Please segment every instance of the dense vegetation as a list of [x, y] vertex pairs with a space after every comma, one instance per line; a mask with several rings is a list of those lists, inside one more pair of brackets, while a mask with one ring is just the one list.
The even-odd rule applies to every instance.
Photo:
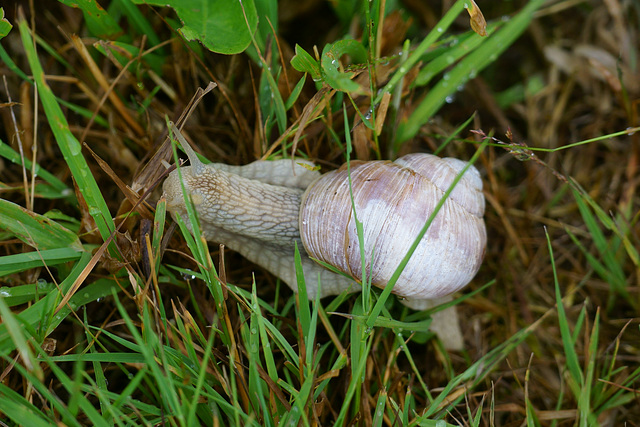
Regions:
[[[3, 425], [388, 425], [613, 426], [640, 425], [640, 255], [639, 56], [640, 4], [629, 0], [606, 0], [458, 1], [208, 1], [154, 2], [131, 0], [49, 1], [2, 4], [0, 26], [0, 291], [0, 419]], [[175, 155], [167, 130], [169, 121], [179, 124], [192, 145], [210, 161], [234, 164], [296, 155], [313, 159], [326, 172], [351, 159], [397, 158], [401, 154], [420, 151], [473, 160], [483, 176], [489, 242], [481, 271], [455, 301], [466, 345], [462, 351], [448, 351], [429, 330], [430, 312], [413, 312], [379, 289], [310, 302], [299, 298], [277, 279], [234, 253], [194, 237], [169, 217], [159, 188]]]

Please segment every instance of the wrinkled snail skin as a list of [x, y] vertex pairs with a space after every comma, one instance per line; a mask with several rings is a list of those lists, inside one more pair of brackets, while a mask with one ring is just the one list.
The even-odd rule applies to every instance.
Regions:
[[[411, 154], [394, 162], [382, 161], [351, 163], [351, 177], [356, 215], [363, 224], [366, 270], [374, 285], [384, 288], [445, 192], [466, 163], [456, 159], [443, 159], [427, 154]], [[480, 267], [486, 244], [486, 232], [483, 219], [484, 201], [480, 176], [475, 168], [470, 167], [442, 206], [395, 285], [392, 293], [414, 300], [439, 298], [453, 293], [468, 284]], [[324, 175], [304, 193], [300, 215], [300, 228], [303, 242], [309, 256], [330, 264], [361, 281], [362, 276], [361, 257], [355, 221], [352, 212], [347, 169], [344, 167]]]
[[[259, 161], [243, 166], [231, 166], [219, 164], [203, 164], [190, 152], [191, 166], [181, 167], [182, 182], [197, 212], [201, 231], [206, 240], [221, 243], [280, 278], [296, 292], [297, 286], [295, 267], [293, 263], [296, 242], [302, 256], [303, 271], [307, 282], [307, 292], [310, 298], [316, 298], [318, 278], [322, 284], [320, 297], [338, 294], [353, 286], [353, 281], [323, 268], [305, 255], [299, 233], [298, 222], [300, 200], [307, 185], [321, 175], [317, 171], [309, 171], [297, 163], [311, 163], [297, 160], [293, 167], [291, 160]], [[167, 200], [167, 208], [173, 217], [180, 216], [192, 233], [193, 229], [188, 217], [177, 169], [169, 174], [163, 185], [164, 196]], [[278, 185], [287, 183], [291, 186]]]
[[[197, 211], [201, 229], [206, 240], [222, 243], [279, 277], [296, 292], [297, 286], [293, 258], [295, 243], [300, 249], [309, 298], [316, 298], [318, 279], [322, 285], [320, 297], [337, 294], [347, 289], [357, 290], [353, 280], [327, 270], [310, 259], [307, 255], [327, 263], [360, 281], [362, 272], [360, 251], [351, 201], [346, 166], [321, 176], [287, 160], [253, 163], [245, 166], [205, 165], [188, 149], [191, 166], [180, 168], [183, 183]], [[427, 154], [412, 154], [395, 161], [351, 162], [351, 176], [356, 213], [364, 231], [366, 269], [374, 285], [384, 287], [456, 175], [467, 163], [454, 159], [443, 159]], [[482, 260], [486, 243], [482, 182], [476, 168], [470, 167], [439, 211], [393, 289], [393, 293], [406, 298], [407, 305], [421, 307], [420, 300], [437, 298], [453, 293], [466, 285], [476, 273]], [[191, 231], [177, 170], [173, 171], [163, 185], [168, 209], [174, 217], [179, 214]]]

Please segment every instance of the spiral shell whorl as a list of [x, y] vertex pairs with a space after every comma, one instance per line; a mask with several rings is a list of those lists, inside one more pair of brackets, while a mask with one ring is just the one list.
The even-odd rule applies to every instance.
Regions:
[[[373, 285], [384, 287], [456, 175], [466, 164], [456, 159], [443, 159], [427, 154], [412, 154], [393, 162], [385, 161], [352, 163], [351, 174], [356, 212], [359, 221], [363, 222], [367, 274], [371, 276]], [[471, 167], [460, 181], [435, 218], [392, 291], [399, 295], [412, 298], [434, 298], [450, 294], [465, 286], [473, 277], [480, 266], [486, 243], [486, 233], [482, 216], [484, 212], [484, 198], [481, 191], [482, 183], [476, 169]], [[300, 215], [300, 230], [304, 246], [310, 256], [333, 265], [361, 281], [362, 272], [360, 249], [350, 199], [347, 168], [343, 168], [326, 174], [310, 187], [303, 197]]]

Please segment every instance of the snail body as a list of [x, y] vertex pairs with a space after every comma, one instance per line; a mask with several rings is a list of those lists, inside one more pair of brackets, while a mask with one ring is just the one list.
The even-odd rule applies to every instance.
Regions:
[[[182, 182], [196, 208], [204, 237], [208, 240], [222, 243], [275, 274], [296, 291], [297, 282], [292, 260], [295, 246], [306, 251], [302, 264], [309, 297], [316, 298], [317, 282], [321, 282], [320, 297], [358, 289], [353, 283], [362, 281], [361, 257], [350, 194], [347, 167], [322, 175], [289, 160], [255, 162], [245, 166], [203, 164], [184, 140], [183, 146], [189, 155], [191, 166], [181, 168]], [[443, 159], [427, 154], [410, 154], [395, 161], [351, 162], [351, 176], [355, 209], [359, 221], [363, 223], [366, 270], [374, 285], [384, 287], [456, 175], [466, 166], [465, 162], [452, 158]], [[413, 301], [428, 300], [451, 294], [466, 285], [476, 273], [483, 258], [486, 238], [482, 184], [478, 171], [471, 165], [445, 202], [391, 292]], [[178, 171], [173, 171], [162, 186], [172, 216], [180, 215], [189, 227]], [[344, 277], [322, 267], [310, 258], [326, 262], [354, 279]]]

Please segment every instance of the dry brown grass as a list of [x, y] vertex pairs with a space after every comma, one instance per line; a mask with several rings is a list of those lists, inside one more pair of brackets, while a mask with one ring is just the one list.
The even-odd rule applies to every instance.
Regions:
[[[554, 152], [535, 152], [541, 162], [523, 161], [497, 145], [484, 150], [480, 163], [485, 185], [489, 242], [485, 262], [471, 290], [495, 278], [497, 284], [457, 306], [463, 322], [466, 351], [448, 355], [434, 345], [409, 344], [425, 381], [434, 393], [448, 383], [450, 372], [459, 372], [514, 334], [546, 315], [530, 337], [506, 358], [476, 390], [466, 396], [464, 403], [474, 410], [485, 404], [481, 425], [518, 426], [525, 417], [525, 395], [531, 402], [542, 425], [574, 425], [577, 404], [566, 387], [565, 355], [555, 310], [554, 283], [545, 234], [547, 229], [554, 249], [558, 276], [570, 322], [575, 323], [582, 308], [586, 308], [585, 326], [575, 345], [582, 364], [589, 356], [589, 335], [596, 312], [601, 315], [597, 361], [622, 368], [611, 380], [612, 389], [640, 365], [639, 309], [640, 305], [640, 268], [629, 260], [623, 250], [616, 252], [626, 279], [628, 297], [615, 293], [607, 282], [593, 270], [584, 253], [569, 238], [567, 230], [575, 234], [590, 255], [600, 256], [566, 183], [558, 175], [573, 178], [627, 233], [633, 245], [639, 242], [640, 139], [637, 132]], [[164, 10], [146, 11], [172, 58], [156, 76], [140, 85], [135, 68], [124, 70], [114, 61], [89, 53], [85, 48], [99, 41], [85, 37], [85, 24], [79, 12], [49, 0], [38, 14], [23, 5], [36, 34], [48, 42], [70, 65], [63, 66], [40, 50], [50, 86], [59, 98], [77, 103], [109, 120], [109, 130], [67, 110], [73, 132], [111, 168], [111, 173], [85, 153], [112, 213], [126, 214], [136, 199], [115, 181], [147, 189], [157, 185], [162, 168], [154, 159], [151, 176], [139, 174], [166, 138], [165, 115], [176, 121], [198, 88], [213, 80], [219, 84], [190, 115], [184, 131], [209, 160], [242, 165], [265, 155], [276, 138], [263, 132], [256, 106], [257, 67], [245, 56], [198, 55], [166, 29]], [[509, 128], [515, 141], [536, 148], [552, 149], [639, 126], [640, 74], [639, 53], [640, 4], [627, 0], [583, 1], [556, 1], [541, 11], [527, 32], [490, 68], [469, 83], [401, 152], [431, 151], [464, 120], [477, 111], [473, 126], [509, 143], [505, 134]], [[35, 139], [39, 164], [70, 184], [70, 177], [39, 106], [35, 106], [33, 88], [0, 63], [0, 74], [6, 77], [8, 91], [0, 84], [1, 102], [16, 101], [12, 109], [3, 104], [1, 139], [16, 146], [16, 126], [28, 154]], [[338, 26], [326, 2], [282, 2], [282, 37], [280, 44], [288, 65], [294, 41], [308, 49], [334, 39]], [[375, 342], [367, 376], [372, 383], [381, 378], [394, 378], [388, 393], [400, 399], [413, 382], [406, 359], [388, 354], [393, 337], [381, 336]], [[332, 143], [326, 128], [342, 129], [342, 113], [309, 125], [299, 148], [328, 170], [343, 162], [343, 152]], [[46, 199], [25, 197], [22, 168], [0, 159], [0, 196], [39, 212], [57, 209], [74, 216], [73, 209]], [[249, 287], [253, 273], [264, 301], [272, 301], [276, 280], [233, 253], [226, 252], [226, 280]], [[605, 426], [640, 425], [640, 395], [634, 400], [603, 412], [598, 422]], [[134, 269], [143, 269], [138, 245], [130, 243], [140, 235], [140, 217], [124, 223], [121, 242]], [[420, 32], [440, 15], [440, 2], [406, 1]], [[182, 238], [173, 236], [163, 262], [192, 267]], [[21, 70], [29, 70], [15, 31], [1, 42]], [[501, 105], [503, 90], [539, 82], [537, 90], [508, 105]], [[58, 355], [74, 348], [76, 337], [71, 326], [55, 331]], [[109, 301], [92, 305], [91, 323], [99, 325], [115, 320]], [[480, 5], [488, 19], [512, 12], [513, 2], [485, 2]], [[32, 283], [47, 272], [39, 270], [0, 279], [2, 286]], [[319, 421], [334, 419], [330, 412], [339, 410], [341, 391], [318, 407]], [[166, 284], [166, 301], [175, 296], [187, 307], [195, 303], [184, 289]], [[289, 122], [295, 121], [317, 90], [308, 83]], [[468, 158], [474, 149], [468, 144], [449, 144], [444, 154]], [[280, 85], [285, 97], [300, 75], [289, 67]], [[23, 252], [23, 245], [12, 239], [1, 244], [1, 255]], [[195, 297], [206, 318], [212, 318], [205, 289]], [[121, 266], [102, 261], [91, 274], [104, 275]], [[460, 413], [451, 413], [450, 423], [466, 421], [465, 405], [459, 405]], [[7, 18], [17, 17], [16, 4], [4, 6]], [[85, 242], [100, 242], [97, 232], [82, 235]], [[241, 319], [231, 309], [229, 322], [237, 328]], [[9, 376], [6, 383], [21, 389], [16, 377]], [[218, 260], [217, 247], [211, 246], [213, 260]], [[372, 394], [364, 408], [376, 405]], [[495, 405], [495, 414], [489, 414], [489, 401]], [[404, 39], [390, 35], [396, 45]], [[612, 239], [613, 233], [605, 229], [605, 237]], [[144, 40], [136, 40], [144, 53]], [[640, 393], [637, 381], [630, 387]], [[365, 149], [361, 157], [374, 155]], [[615, 362], [609, 359], [617, 347]], [[470, 132], [463, 137], [479, 139]], [[145, 101], [148, 107], [135, 111]], [[148, 201], [157, 199], [157, 190]]]

